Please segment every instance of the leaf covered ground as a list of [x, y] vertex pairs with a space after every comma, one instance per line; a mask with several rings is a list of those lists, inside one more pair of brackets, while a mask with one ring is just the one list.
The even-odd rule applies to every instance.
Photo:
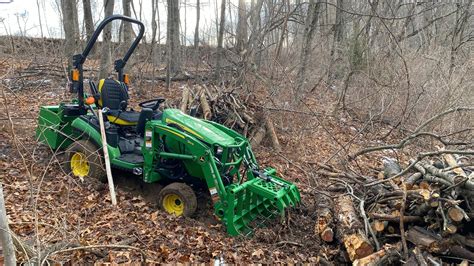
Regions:
[[[198, 214], [193, 218], [178, 218], [167, 214], [157, 208], [155, 200], [161, 185], [147, 185], [124, 173], [114, 172], [118, 197], [118, 207], [111, 206], [107, 185], [95, 180], [73, 178], [62, 171], [60, 165], [62, 154], [51, 151], [47, 146], [37, 143], [35, 139], [36, 118], [40, 106], [54, 104], [70, 99], [64, 79], [52, 78], [45, 82], [13, 88], [10, 83], [3, 80], [2, 114], [0, 119], [0, 177], [4, 185], [8, 215], [14, 232], [29, 245], [46, 254], [54, 262], [73, 263], [140, 262], [144, 254], [148, 262], [178, 262], [277, 263], [344, 261], [338, 242], [330, 245], [322, 244], [314, 231], [318, 202], [328, 183], [326, 178], [315, 173], [317, 162], [341, 163], [343, 155], [355, 150], [367, 139], [372, 138], [370, 129], [359, 132], [367, 127], [345, 115], [335, 115], [331, 112], [333, 100], [329, 97], [320, 98], [316, 95], [305, 99], [301, 112], [277, 111], [270, 112], [282, 146], [282, 153], [274, 152], [265, 141], [259, 146], [253, 148], [261, 165], [275, 167], [283, 177], [296, 183], [302, 193], [302, 206], [289, 212], [284, 221], [273, 221], [268, 227], [257, 229], [252, 237], [229, 237], [220, 223], [212, 216], [212, 206], [206, 193], [200, 192]], [[165, 96], [170, 103], [179, 99], [181, 92], [179, 88], [181, 84], [173, 84], [170, 92], [161, 83], [146, 86], [140, 96], [132, 90], [133, 103], [159, 96]], [[123, 244], [139, 248], [143, 253], [136, 250], [100, 247], [81, 250], [68, 250], [73, 246], [118, 245]], [[257, 94], [262, 105], [268, 100], [263, 87]], [[367, 159], [363, 159], [359, 162], [376, 169], [377, 165]]]

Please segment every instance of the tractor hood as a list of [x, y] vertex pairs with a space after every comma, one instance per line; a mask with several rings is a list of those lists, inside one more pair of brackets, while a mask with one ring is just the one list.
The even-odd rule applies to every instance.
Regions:
[[163, 112], [162, 121], [170, 126], [174, 126], [179, 128], [200, 140], [212, 145], [217, 144], [224, 146], [235, 144], [234, 138], [230, 136], [223, 131], [214, 126], [213, 125], [202, 120], [183, 113], [180, 109], [165, 109]]

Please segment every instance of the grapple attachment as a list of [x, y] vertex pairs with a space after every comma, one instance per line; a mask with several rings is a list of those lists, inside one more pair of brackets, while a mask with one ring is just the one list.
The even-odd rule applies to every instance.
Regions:
[[253, 229], [263, 224], [270, 219], [275, 218], [279, 216], [283, 219], [285, 212], [285, 208], [297, 206], [301, 200], [298, 188], [292, 183], [277, 177], [275, 169], [270, 168], [260, 172], [254, 172], [249, 176], [249, 180], [239, 185], [234, 183], [227, 188], [227, 205], [224, 218], [228, 233], [233, 236], [238, 235], [248, 235], [252, 233]]

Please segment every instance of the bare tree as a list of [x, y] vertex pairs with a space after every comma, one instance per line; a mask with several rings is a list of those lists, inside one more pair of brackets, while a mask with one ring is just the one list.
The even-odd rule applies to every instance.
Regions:
[[152, 60], [153, 62], [157, 61], [157, 59], [155, 55], [155, 47], [157, 39], [158, 39], [158, 43], [160, 42], [160, 38], [161, 38], [159, 19], [160, 19], [159, 12], [159, 8], [158, 0], [152, 0], [152, 19], [151, 24], [152, 28], [151, 45], [151, 52]]
[[197, 54], [197, 50], [199, 45], [199, 33], [200, 15], [200, 0], [196, 0], [196, 22], [194, 36], [194, 47]]
[[78, 41], [79, 31], [77, 21], [77, 17], [73, 14], [77, 14], [77, 7], [75, 1], [61, 0], [61, 6], [63, 17], [63, 25], [65, 36], [65, 54], [68, 59], [68, 71], [72, 70], [72, 57], [76, 52], [78, 48]]
[[253, 60], [256, 64], [258, 68], [259, 65], [259, 59], [261, 52], [260, 53], [261, 43], [261, 35], [262, 37], [261, 30], [260, 22], [261, 18], [260, 15], [264, 0], [255, 0], [258, 2], [255, 2], [252, 0], [251, 5], [250, 22], [251, 20], [251, 33], [249, 43], [249, 47], [251, 51], [251, 55], [248, 55], [253, 57]]
[[43, 28], [41, 16], [40, 4], [40, 0], [37, 0], [36, 3], [37, 4], [38, 16], [40, 30], [41, 38], [45, 37], [44, 36], [43, 31]]
[[83, 5], [84, 21], [83, 19], [84, 23], [86, 32], [87, 39], [88, 41], [91, 37], [94, 31], [94, 25], [92, 15], [91, 5], [91, 1], [89, 0], [82, 0]]
[[[122, 54], [125, 54], [130, 45], [132, 41], [132, 27], [131, 23], [127, 22], [122, 22], [123, 36]], [[131, 16], [131, 12], [130, 5], [131, 0], [122, 0], [123, 15], [130, 17]], [[132, 65], [132, 61], [130, 61], [128, 65]]]
[[219, 28], [218, 34], [217, 53], [217, 61], [216, 70], [215, 74], [217, 80], [221, 78], [221, 71], [222, 59], [224, 51], [223, 46], [224, 31], [225, 23], [225, 12], [226, 0], [222, 0], [221, 3], [221, 8]]
[[320, 10], [320, 0], [316, 0], [319, 2], [315, 2], [315, 0], [310, 0], [309, 3], [306, 17], [305, 26], [303, 37], [302, 47], [300, 53], [300, 65], [298, 70], [297, 79], [297, 87], [295, 95], [295, 100], [299, 97], [305, 84], [307, 67], [308, 62], [312, 48], [312, 43], [318, 22], [319, 18]]
[[345, 28], [344, 19], [343, 20], [344, 14], [344, 0], [337, 0], [336, 12], [335, 17], [335, 22], [336, 20], [333, 30], [334, 34], [334, 38], [336, 42], [340, 42], [343, 40]]
[[167, 52], [168, 60], [168, 76], [170, 77], [175, 74], [179, 72], [181, 67], [180, 58], [179, 45], [180, 47], [179, 32], [180, 34], [179, 27], [179, 0], [167, 0], [168, 9], [167, 26], [167, 40], [168, 54]]
[[237, 50], [242, 52], [245, 48], [246, 50], [247, 38], [248, 38], [247, 33], [247, 20], [246, 1], [244, 0], [239, 0], [238, 11], [238, 15], [237, 32], [236, 36], [237, 42]]
[[[106, 78], [108, 75], [108, 68], [111, 63], [110, 61], [111, 55], [111, 26], [109, 23], [104, 29], [102, 35], [102, 43], [101, 56], [100, 65], [99, 78]], [[104, 0], [104, 7], [105, 17], [111, 16], [113, 14], [114, 4], [114, 0]]]

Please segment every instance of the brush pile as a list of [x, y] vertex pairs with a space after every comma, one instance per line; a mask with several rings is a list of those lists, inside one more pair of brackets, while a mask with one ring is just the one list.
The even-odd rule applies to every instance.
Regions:
[[383, 157], [383, 167], [378, 180], [368, 178], [359, 184], [350, 183], [347, 179], [348, 175], [329, 168], [321, 172], [340, 182], [347, 194], [335, 196], [334, 205], [331, 210], [318, 214], [315, 231], [323, 241], [331, 242], [333, 229], [337, 239], [343, 244], [350, 260], [356, 265], [376, 265], [403, 260], [414, 265], [441, 265], [447, 262], [451, 263], [455, 262], [474, 263], [474, 170], [472, 157], [440, 152], [440, 157], [418, 161], [412, 160], [408, 163], [409, 171], [404, 171], [394, 159]]
[[272, 120], [263, 112], [253, 93], [242, 94], [241, 89], [239, 93], [233, 89], [220, 88], [213, 85], [194, 85], [193, 87], [183, 86], [181, 101], [178, 105], [180, 110], [191, 115], [216, 122], [239, 132], [246, 137], [249, 137], [253, 146], [259, 145], [267, 136], [272, 145], [277, 151], [281, 148], [276, 134]]

